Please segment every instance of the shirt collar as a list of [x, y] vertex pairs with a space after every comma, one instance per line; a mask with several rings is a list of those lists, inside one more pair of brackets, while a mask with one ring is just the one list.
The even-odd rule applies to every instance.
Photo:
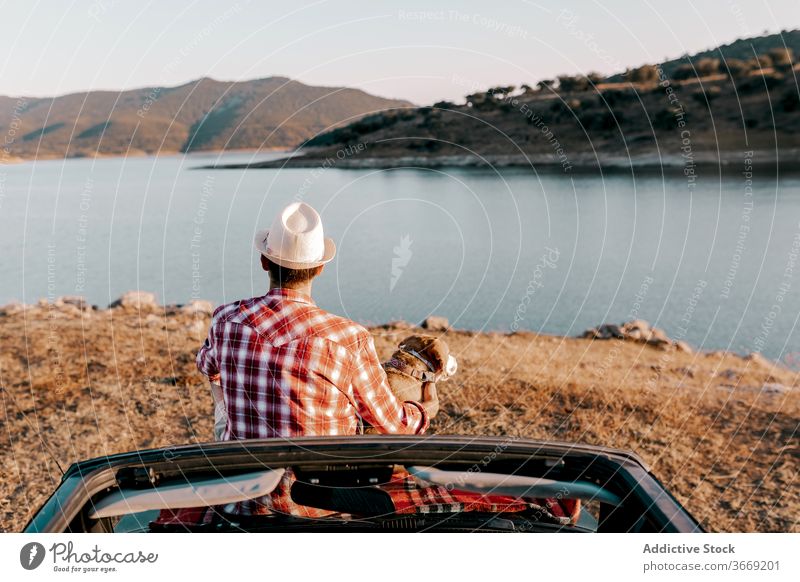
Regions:
[[264, 298], [291, 301], [312, 305], [316, 305], [310, 296], [296, 290], [287, 288], [274, 288], [269, 290]]

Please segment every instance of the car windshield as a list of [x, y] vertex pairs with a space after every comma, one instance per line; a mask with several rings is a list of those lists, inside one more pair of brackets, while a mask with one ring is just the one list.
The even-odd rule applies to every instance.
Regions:
[[471, 473], [464, 471], [443, 471], [427, 467], [390, 465], [313, 470], [295, 468], [286, 470], [292, 477], [286, 492], [279, 486], [264, 496], [263, 485], [273, 487], [284, 472], [265, 471], [232, 477], [164, 483], [155, 487], [131, 491], [122, 490], [95, 503], [94, 515], [107, 521], [107, 531], [125, 532], [218, 531], [386, 530], [405, 531], [597, 531], [599, 503], [615, 502], [611, 495], [591, 483], [568, 482], [493, 473]]

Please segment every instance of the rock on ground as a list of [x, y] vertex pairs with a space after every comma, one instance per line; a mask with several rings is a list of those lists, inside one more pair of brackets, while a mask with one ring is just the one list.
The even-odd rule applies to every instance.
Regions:
[[421, 328], [431, 331], [447, 331], [449, 328], [449, 321], [445, 317], [437, 316], [428, 316], [421, 324]]
[[212, 315], [215, 309], [214, 304], [209, 301], [203, 300], [192, 300], [189, 304], [182, 306], [181, 309], [183, 312], [195, 315], [198, 314], [210, 316]]
[[644, 343], [662, 349], [674, 348], [682, 352], [691, 353], [693, 348], [685, 341], [676, 341], [672, 339], [662, 329], [651, 326], [646, 320], [637, 319], [617, 325], [608, 323], [585, 331], [580, 337], [601, 340], [616, 339]]
[[117, 308], [117, 307], [138, 309], [147, 308], [155, 308], [159, 307], [154, 293], [142, 291], [128, 291], [108, 306], [111, 308]]

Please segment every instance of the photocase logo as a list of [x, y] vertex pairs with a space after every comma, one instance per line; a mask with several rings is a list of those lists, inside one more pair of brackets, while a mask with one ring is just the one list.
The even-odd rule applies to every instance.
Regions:
[[413, 254], [410, 248], [413, 243], [409, 234], [401, 236], [399, 245], [393, 248], [394, 256], [392, 259], [390, 287], [390, 292], [393, 291], [403, 272], [404, 267], [408, 265]]
[[33, 570], [40, 566], [44, 559], [46, 554], [44, 546], [37, 542], [29, 542], [23, 546], [20, 552], [20, 562], [23, 568], [27, 570]]

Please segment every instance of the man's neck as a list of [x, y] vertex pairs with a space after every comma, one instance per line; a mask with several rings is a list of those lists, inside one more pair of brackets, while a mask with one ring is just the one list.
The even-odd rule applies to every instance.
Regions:
[[304, 284], [295, 286], [283, 286], [270, 282], [269, 289], [270, 290], [281, 288], [288, 289], [311, 297], [312, 286], [311, 281]]

